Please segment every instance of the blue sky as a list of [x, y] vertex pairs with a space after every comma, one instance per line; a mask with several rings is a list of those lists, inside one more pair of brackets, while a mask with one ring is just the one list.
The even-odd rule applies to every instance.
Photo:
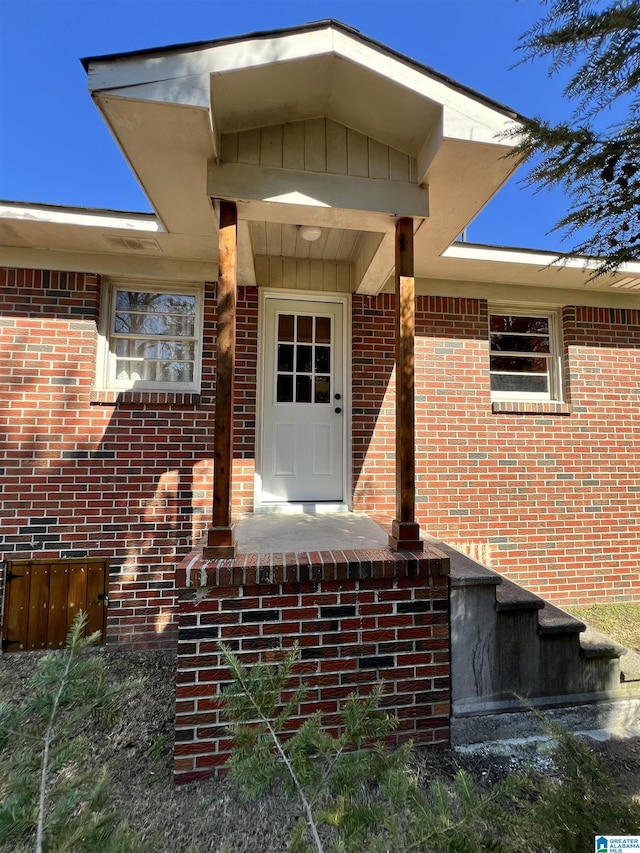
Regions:
[[[542, 14], [538, 0], [349, 0], [245, 0], [232, 3], [221, 0], [0, 0], [0, 199], [138, 211], [149, 210], [149, 206], [88, 95], [80, 57], [129, 51], [186, 42], [213, 39], [334, 17], [402, 53], [526, 115], [541, 115], [554, 120], [564, 113], [559, 80], [548, 80], [544, 62], [512, 68], [518, 57], [515, 50], [518, 38]], [[548, 233], [564, 210], [564, 200], [561, 191], [535, 193], [523, 186], [516, 175], [470, 227], [467, 238], [474, 242], [555, 250], [571, 248], [556, 234]]]

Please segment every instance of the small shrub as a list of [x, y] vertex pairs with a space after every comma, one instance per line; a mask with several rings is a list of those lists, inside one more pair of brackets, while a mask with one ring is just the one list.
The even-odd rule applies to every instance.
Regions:
[[78, 735], [78, 730], [91, 714], [108, 724], [117, 714], [117, 697], [124, 688], [113, 688], [106, 683], [102, 658], [83, 654], [98, 639], [99, 633], [85, 638], [86, 615], [79, 613], [74, 621], [63, 651], [46, 654], [39, 661], [31, 683], [32, 696], [21, 708], [0, 702], [0, 761], [3, 771], [0, 775], [0, 848], [11, 853], [34, 852], [128, 853], [146, 849], [108, 809], [109, 788], [105, 769], [88, 767], [86, 739]]
[[331, 850], [337, 853], [483, 853], [488, 850], [503, 853], [577, 853], [592, 848], [594, 834], [633, 834], [640, 825], [640, 805], [619, 791], [598, 755], [580, 740], [548, 724], [558, 744], [554, 757], [560, 778], [550, 779], [531, 771], [514, 773], [487, 791], [476, 786], [468, 774], [460, 770], [452, 781], [434, 780], [425, 791], [420, 789], [412, 772], [412, 745], [389, 752], [382, 741], [397, 722], [380, 708], [384, 686], [378, 685], [366, 699], [349, 696], [341, 712], [342, 734], [335, 737], [323, 729], [320, 713], [303, 720], [299, 708], [307, 690], [302, 685], [286, 698], [287, 685], [298, 657], [295, 646], [278, 667], [258, 664], [247, 670], [227, 647], [220, 648], [235, 680], [219, 695], [235, 744], [229, 763], [230, 773], [247, 796], [259, 795], [275, 784], [285, 784], [298, 799], [305, 816], [294, 826], [289, 849], [294, 853]]

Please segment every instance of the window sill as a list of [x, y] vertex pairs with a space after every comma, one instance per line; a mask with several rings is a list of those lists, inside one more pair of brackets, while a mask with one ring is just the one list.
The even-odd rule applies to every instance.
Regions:
[[492, 411], [494, 414], [511, 413], [526, 414], [569, 415], [573, 412], [571, 404], [555, 401], [531, 401], [522, 400], [518, 401], [492, 401]]
[[138, 390], [92, 390], [90, 397], [90, 405], [115, 405], [132, 403], [137, 404], [151, 404], [155, 406], [196, 406], [200, 404], [201, 396], [197, 393], [168, 391]]

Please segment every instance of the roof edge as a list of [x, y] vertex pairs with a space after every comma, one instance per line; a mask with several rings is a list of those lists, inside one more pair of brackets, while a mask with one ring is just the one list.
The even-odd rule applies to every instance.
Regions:
[[194, 51], [209, 47], [221, 46], [252, 39], [257, 40], [308, 32], [331, 28], [338, 30], [394, 58], [434, 77], [465, 95], [473, 98], [517, 121], [522, 121], [526, 118], [517, 111], [438, 71], [432, 67], [418, 61], [364, 34], [357, 29], [336, 19], [330, 18], [295, 26], [256, 31], [234, 36], [229, 36], [216, 39], [147, 48], [140, 50], [86, 57], [79, 59], [87, 73], [91, 62], [115, 62], [124, 59], [154, 55], [179, 51]]

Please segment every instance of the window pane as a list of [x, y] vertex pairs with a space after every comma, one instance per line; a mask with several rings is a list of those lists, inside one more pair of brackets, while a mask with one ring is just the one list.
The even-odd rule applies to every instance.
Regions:
[[316, 334], [315, 339], [316, 343], [331, 343], [331, 317], [317, 317], [315, 321], [316, 329]]
[[296, 362], [296, 370], [301, 373], [312, 373], [312, 347], [305, 345], [297, 345]]
[[509, 351], [529, 353], [536, 352], [550, 353], [550, 339], [547, 337], [536, 337], [508, 335], [491, 334], [491, 352], [500, 351], [504, 352]]
[[116, 310], [114, 332], [124, 334], [140, 334], [158, 336], [194, 337], [195, 319], [196, 301], [194, 296], [177, 294], [163, 294], [129, 291], [118, 291], [116, 297]]
[[500, 392], [539, 393], [537, 394], [548, 393], [548, 377], [545, 375], [541, 376], [510, 374], [503, 374], [495, 373], [491, 375], [491, 391]]
[[509, 372], [546, 373], [548, 369], [548, 363], [547, 359], [512, 356], [492, 356], [490, 360], [490, 367], [492, 371]]
[[124, 334], [158, 336], [185, 337], [194, 337], [195, 320], [194, 316], [160, 315], [146, 315], [120, 312], [116, 314], [114, 330], [116, 334]]
[[143, 375], [144, 371], [149, 369], [148, 364], [142, 361], [137, 361], [118, 359], [116, 362], [116, 377], [120, 380], [141, 380], [149, 377]]
[[179, 382], [184, 383], [193, 381], [194, 368], [193, 363], [187, 362], [172, 361], [170, 362], [158, 362], [157, 381], [168, 382]]
[[277, 379], [276, 398], [276, 402], [285, 403], [293, 402], [293, 376], [289, 375], [279, 375]]
[[490, 330], [493, 332], [508, 332], [532, 334], [549, 334], [549, 317], [534, 317], [502, 315], [498, 314], [490, 316]]
[[312, 341], [313, 318], [309, 316], [297, 316], [297, 340], [300, 342], [311, 343]]
[[315, 371], [321, 373], [329, 372], [330, 368], [330, 347], [316, 346], [315, 351]]
[[311, 376], [296, 376], [296, 402], [301, 403], [311, 403]]
[[116, 375], [119, 380], [142, 381], [181, 382], [192, 382], [194, 375], [194, 362], [180, 361], [164, 361], [157, 359], [117, 359], [116, 366]]
[[292, 344], [278, 344], [277, 357], [277, 371], [293, 372], [294, 366], [294, 348]]
[[195, 341], [187, 341], [150, 340], [146, 339], [140, 340], [128, 338], [126, 339], [117, 339], [115, 343], [115, 352], [118, 357], [124, 357], [146, 359], [187, 360], [195, 360]]
[[330, 403], [330, 376], [315, 376], [315, 403]]
[[278, 341], [294, 341], [294, 316], [290, 315], [280, 314], [278, 317]]

